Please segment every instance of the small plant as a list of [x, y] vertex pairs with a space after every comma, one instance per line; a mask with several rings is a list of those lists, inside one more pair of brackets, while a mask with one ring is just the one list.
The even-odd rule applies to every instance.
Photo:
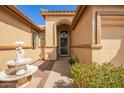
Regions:
[[79, 61], [77, 57], [75, 56], [71, 56], [68, 61], [70, 61], [68, 62], [72, 65], [78, 62]]
[[100, 65], [94, 64], [89, 65], [76, 63], [77, 64], [72, 65], [71, 71], [71, 75], [73, 80], [73, 87], [77, 87], [79, 88], [83, 87], [90, 88], [123, 88], [124, 86], [124, 68], [122, 67], [115, 67], [110, 63], [104, 63]]

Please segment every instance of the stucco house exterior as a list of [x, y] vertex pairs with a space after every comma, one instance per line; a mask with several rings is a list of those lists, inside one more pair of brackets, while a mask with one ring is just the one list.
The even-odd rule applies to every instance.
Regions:
[[72, 55], [77, 55], [81, 63], [94, 63], [94, 62], [99, 64], [105, 62], [110, 62], [116, 65], [116, 66], [120, 65], [124, 65], [124, 56], [123, 58], [124, 52], [123, 42], [124, 36], [124, 6], [78, 6], [76, 13], [71, 26], [71, 49]]
[[123, 59], [124, 60], [123, 54], [124, 56], [124, 43], [123, 45], [124, 39], [124, 6], [97, 6], [93, 5], [89, 6], [82, 5], [78, 6], [76, 11], [67, 11], [45, 10], [39, 11], [44, 18], [45, 20], [45, 25], [43, 26], [39, 26], [34, 23], [14, 6], [0, 6], [0, 70], [2, 70], [6, 65], [5, 61], [12, 59], [16, 57], [15, 52], [15, 47], [14, 42], [18, 40], [21, 40], [25, 42], [24, 48], [26, 52], [26, 57], [29, 57], [33, 59], [32, 63], [33, 62], [39, 59], [50, 60], [56, 60], [60, 57], [68, 57], [72, 55], [77, 56], [81, 64], [82, 63], [90, 64], [93, 63], [97, 63], [99, 64], [105, 62], [112, 62], [113, 64], [120, 65], [124, 65]]
[[114, 64], [119, 65], [124, 64], [123, 60], [124, 60], [123, 54], [124, 47], [123, 49], [124, 25], [124, 6], [97, 6], [91, 5], [93, 6], [88, 6], [82, 5], [84, 6], [78, 6], [76, 12], [72, 11], [41, 11], [41, 13], [44, 17], [46, 22], [45, 25], [45, 53], [45, 60], [57, 60], [58, 56], [59, 57], [74, 55], [78, 57], [81, 63], [86, 63], [88, 64], [93, 63], [97, 63], [99, 64], [105, 62], [111, 62]]
[[[45, 55], [45, 60], [55, 60], [60, 56], [68, 56], [70, 55], [70, 51], [68, 50], [70, 50], [69, 45], [70, 47], [70, 30], [69, 30], [73, 17], [75, 13], [74, 11], [41, 11], [41, 13], [45, 19], [45, 48], [44, 46], [45, 53], [44, 51]], [[63, 44], [62, 42], [63, 40]]]

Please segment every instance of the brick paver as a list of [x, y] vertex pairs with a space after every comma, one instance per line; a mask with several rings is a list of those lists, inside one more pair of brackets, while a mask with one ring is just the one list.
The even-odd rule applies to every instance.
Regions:
[[71, 66], [68, 62], [68, 57], [61, 57], [63, 58], [59, 58], [55, 63], [51, 72], [50, 73], [50, 74], [46, 82], [44, 87], [47, 88], [68, 88], [72, 87], [71, 83], [72, 81], [70, 77], [70, 68]]
[[72, 81], [70, 77], [70, 69], [71, 65], [68, 62], [68, 57], [64, 57], [60, 58], [56, 61], [39, 61], [32, 64], [38, 66], [39, 70], [35, 73], [33, 74], [32, 79], [31, 81], [26, 84], [20, 87], [29, 88], [44, 88], [42, 87], [47, 88], [68, 88], [72, 87], [71, 83]]
[[19, 87], [22, 88], [22, 87], [25, 88], [43, 88], [46, 81], [50, 73], [55, 62], [56, 61], [39, 61], [32, 64], [38, 66], [38, 71], [32, 75], [32, 80], [26, 84], [25, 84], [22, 86]]

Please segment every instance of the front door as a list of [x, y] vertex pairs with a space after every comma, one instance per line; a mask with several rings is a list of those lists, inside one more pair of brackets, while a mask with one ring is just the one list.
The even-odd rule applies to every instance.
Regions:
[[60, 56], [68, 56], [69, 52], [68, 38], [68, 34], [67, 31], [61, 31], [60, 38]]

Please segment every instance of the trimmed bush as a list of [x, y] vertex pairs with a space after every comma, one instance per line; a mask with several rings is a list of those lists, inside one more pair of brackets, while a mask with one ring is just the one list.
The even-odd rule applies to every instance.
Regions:
[[75, 56], [71, 56], [68, 61], [71, 65], [76, 64], [74, 63], [78, 62], [78, 58]]
[[104, 63], [100, 65], [94, 64], [89, 65], [83, 64], [82, 65], [77, 63], [73, 65], [72, 66], [71, 70], [71, 74], [73, 81], [73, 87], [80, 88], [84, 87], [87, 88], [123, 88], [124, 86], [124, 68], [122, 67], [114, 67], [112, 64], [108, 63]]

